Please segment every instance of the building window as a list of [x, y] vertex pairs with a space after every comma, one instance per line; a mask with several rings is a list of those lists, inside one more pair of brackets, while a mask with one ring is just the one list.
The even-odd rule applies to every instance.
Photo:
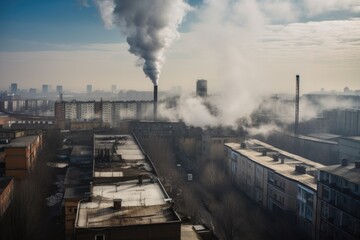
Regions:
[[105, 235], [103, 234], [99, 234], [95, 235], [95, 240], [105, 240]]

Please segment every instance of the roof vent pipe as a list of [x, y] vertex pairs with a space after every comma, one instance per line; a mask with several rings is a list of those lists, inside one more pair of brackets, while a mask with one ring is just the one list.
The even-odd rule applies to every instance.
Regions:
[[143, 175], [138, 175], [138, 184], [141, 185], [143, 184]]

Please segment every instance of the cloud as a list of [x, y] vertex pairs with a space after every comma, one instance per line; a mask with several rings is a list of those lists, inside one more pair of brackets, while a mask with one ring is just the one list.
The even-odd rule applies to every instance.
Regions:
[[359, 13], [360, 3], [358, 0], [303, 0], [303, 3], [306, 11], [309, 16], [312, 16], [330, 12], [337, 11], [347, 11], [355, 13]]

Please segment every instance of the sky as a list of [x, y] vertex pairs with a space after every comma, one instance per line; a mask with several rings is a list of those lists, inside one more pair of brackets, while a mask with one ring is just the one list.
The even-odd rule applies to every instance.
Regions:
[[[181, 88], [185, 91], [194, 91], [196, 79], [207, 79], [209, 92], [248, 90], [246, 96], [250, 98], [254, 91], [276, 93], [294, 92], [295, 74], [301, 74], [301, 93], [316, 91], [321, 89], [342, 91], [344, 87], [360, 90], [360, 2], [355, 0], [192, 0], [186, 2], [191, 6], [178, 29], [179, 34], [165, 50], [159, 81], [159, 90], [169, 90]], [[99, 2], [112, 0], [13, 0], [0, 2], [0, 89], [7, 90], [11, 83], [18, 83], [19, 89], [27, 89], [33, 87], [40, 89], [42, 84], [63, 85], [65, 90], [85, 91], [86, 84], [93, 84], [93, 89], [110, 90], [112, 84], [117, 84], [117, 89], [152, 90], [152, 83], [145, 75], [136, 56], [128, 51], [129, 47], [123, 30], [116, 24], [110, 28], [106, 24], [106, 18], [99, 7]]]

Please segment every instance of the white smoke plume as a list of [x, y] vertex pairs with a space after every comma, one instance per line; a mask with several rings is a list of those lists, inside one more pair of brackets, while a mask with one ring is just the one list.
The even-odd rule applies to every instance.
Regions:
[[105, 25], [108, 29], [114, 26], [120, 27], [121, 31], [126, 37], [127, 43], [130, 45], [129, 52], [135, 55], [139, 58], [139, 65], [142, 65], [144, 73], [151, 79], [154, 85], [158, 85], [160, 73], [165, 60], [164, 51], [171, 45], [173, 41], [179, 37], [178, 28], [187, 12], [191, 10], [190, 6], [182, 0], [95, 0], [100, 12]]

